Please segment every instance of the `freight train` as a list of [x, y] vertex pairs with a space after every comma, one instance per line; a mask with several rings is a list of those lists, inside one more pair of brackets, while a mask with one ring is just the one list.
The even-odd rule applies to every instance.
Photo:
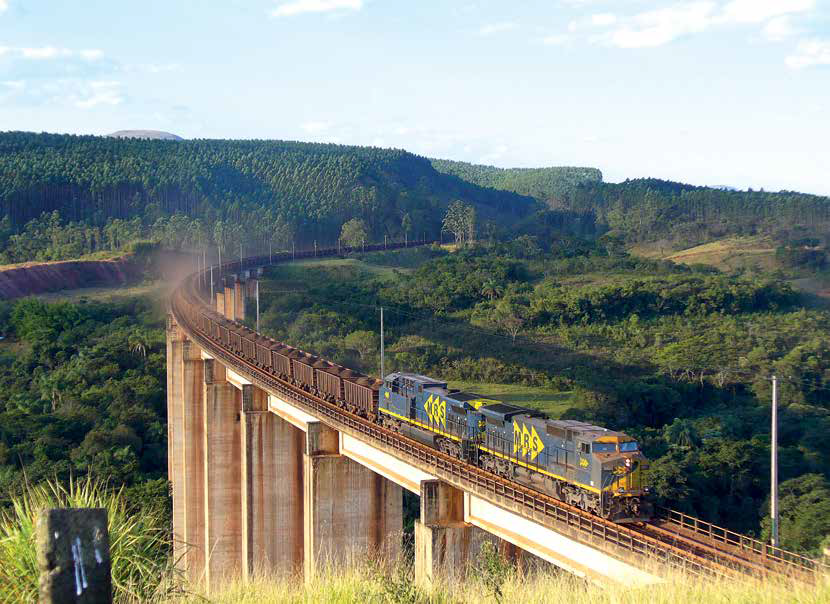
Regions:
[[623, 433], [573, 420], [551, 420], [540, 412], [469, 393], [448, 389], [447, 383], [414, 373], [392, 373], [379, 380], [330, 362], [301, 350], [260, 335], [213, 312], [202, 311], [197, 316], [199, 327], [207, 336], [269, 373], [341, 408], [448, 454], [555, 497], [564, 502], [616, 522], [635, 522], [650, 519], [652, 509], [644, 476], [648, 462], [634, 439]]

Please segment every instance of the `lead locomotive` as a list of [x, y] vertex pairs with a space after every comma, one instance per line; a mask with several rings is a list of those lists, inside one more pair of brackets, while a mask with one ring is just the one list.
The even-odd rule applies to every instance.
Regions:
[[623, 433], [573, 420], [551, 420], [539, 412], [447, 388], [447, 384], [425, 376], [409, 373], [392, 373], [384, 379], [379, 392], [378, 418], [381, 424], [456, 457], [463, 459], [509, 479], [516, 480], [584, 510], [618, 522], [643, 521], [651, 516], [651, 504], [644, 499], [649, 489], [643, 482], [647, 461], [634, 439]]

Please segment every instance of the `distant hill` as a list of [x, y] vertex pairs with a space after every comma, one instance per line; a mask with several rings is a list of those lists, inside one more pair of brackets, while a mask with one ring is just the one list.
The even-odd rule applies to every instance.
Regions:
[[602, 172], [596, 168], [582, 167], [512, 168], [508, 169], [449, 160], [431, 159], [432, 165], [440, 172], [450, 174], [477, 185], [528, 195], [545, 202], [552, 202], [571, 192], [582, 183], [602, 182]]
[[0, 134], [0, 216], [9, 215], [14, 229], [47, 211], [59, 210], [62, 219], [103, 225], [110, 218], [148, 217], [176, 213], [203, 218], [207, 225], [225, 219], [238, 225], [242, 211], [267, 209], [273, 217], [289, 225], [300, 241], [336, 242], [342, 224], [353, 217], [365, 220], [375, 241], [387, 235], [402, 238], [402, 217], [408, 213], [411, 224], [410, 237], [438, 237], [444, 212], [451, 201], [458, 199], [476, 206], [479, 224], [490, 221], [507, 228], [541, 207], [532, 197], [483, 187], [436, 171], [428, 160], [401, 150], [284, 141], [242, 140], [183, 140], [173, 146], [164, 140], [8, 132]]
[[119, 138], [131, 138], [157, 140], [165, 140], [180, 141], [184, 140], [182, 137], [168, 132], [152, 130], [120, 130], [107, 135], [108, 137]]

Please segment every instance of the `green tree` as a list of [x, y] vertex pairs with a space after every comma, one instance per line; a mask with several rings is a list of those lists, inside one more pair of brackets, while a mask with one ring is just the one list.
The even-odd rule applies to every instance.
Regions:
[[353, 218], [343, 224], [340, 235], [341, 242], [346, 245], [355, 248], [360, 247], [366, 242], [367, 236], [367, 227], [363, 220]]
[[[779, 486], [779, 515], [780, 519], [779, 536], [782, 546], [786, 549], [804, 552], [813, 555], [819, 555], [823, 538], [830, 534], [830, 483], [825, 476], [818, 474], [805, 474], [783, 482]], [[771, 522], [769, 516], [769, 497], [758, 511], [762, 517], [762, 539], [768, 542], [771, 532]]]

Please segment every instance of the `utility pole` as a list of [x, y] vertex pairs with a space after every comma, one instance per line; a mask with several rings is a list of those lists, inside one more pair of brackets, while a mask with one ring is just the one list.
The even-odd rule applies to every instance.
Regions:
[[777, 375], [772, 375], [772, 410], [771, 443], [771, 504], [770, 508], [771, 520], [771, 542], [774, 547], [778, 547], [779, 543], [778, 532], [779, 527], [778, 506], [778, 468], [777, 449], [778, 443], [777, 408]]
[[314, 256], [316, 259], [317, 255], [317, 242], [318, 241], [314, 240]]
[[387, 249], [387, 236], [388, 235], [384, 234], [384, 249]]
[[296, 259], [295, 258], [295, 243], [292, 239], [292, 260]]
[[383, 308], [381, 305], [380, 310], [380, 367], [381, 379], [385, 379], [384, 360], [385, 362], [384, 347], [384, 327], [383, 312]]
[[269, 264], [272, 264], [272, 241], [269, 240]]
[[221, 276], [222, 268], [222, 262], [221, 249], [221, 245], [217, 245], [218, 255], [218, 261], [220, 273]]
[[259, 285], [260, 281], [257, 277], [256, 284], [256, 331], [259, 332], [260, 328], [260, 314], [259, 291]]
[[240, 241], [240, 259], [239, 272], [241, 273], [243, 266], [243, 262], [242, 264], [243, 258], [243, 245]]
[[210, 300], [209, 300], [211, 307], [215, 307], [215, 300], [213, 275], [212, 264], [210, 267]]
[[[202, 254], [202, 272], [204, 273], [205, 272], [207, 268], [206, 261], [206, 247], [203, 247]], [[203, 288], [206, 284], [206, 276], [203, 273], [202, 277], [202, 280]]]

